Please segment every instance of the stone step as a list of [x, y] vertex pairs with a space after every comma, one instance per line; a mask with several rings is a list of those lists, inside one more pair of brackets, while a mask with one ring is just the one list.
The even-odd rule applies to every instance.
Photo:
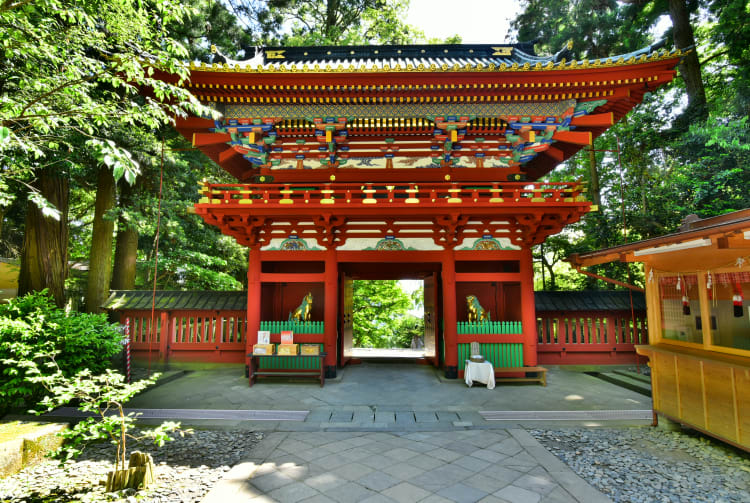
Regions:
[[625, 370], [621, 370], [617, 369], [612, 371], [613, 373], [624, 376], [629, 377], [633, 379], [639, 380], [651, 386], [651, 379], [650, 375], [647, 375], [631, 371]]
[[593, 374], [593, 375], [603, 380], [646, 396], [651, 396], [651, 388], [650, 383], [646, 383], [642, 380], [633, 378], [633, 377], [612, 372], [601, 372]]
[[68, 424], [19, 421], [2, 424], [0, 431], [0, 477], [8, 476], [19, 471], [26, 466], [36, 463], [44, 459], [46, 454], [58, 448], [62, 442], [62, 438], [56, 434], [68, 428]]

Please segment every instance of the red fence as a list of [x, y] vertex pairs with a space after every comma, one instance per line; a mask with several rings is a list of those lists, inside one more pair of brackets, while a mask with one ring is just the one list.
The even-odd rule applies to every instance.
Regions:
[[634, 364], [637, 360], [634, 345], [648, 344], [648, 336], [645, 312], [636, 311], [634, 322], [629, 311], [623, 312], [542, 312], [537, 315], [538, 349], [538, 360], [540, 364], [557, 365], [567, 365]]
[[[165, 311], [156, 310], [152, 328], [151, 310], [129, 310], [120, 312], [120, 320], [123, 324], [128, 317], [131, 321], [131, 350], [134, 359], [162, 362], [173, 361], [225, 363], [244, 363], [246, 350], [245, 337], [246, 314], [245, 310], [227, 311], [201, 311], [197, 310]], [[565, 365], [634, 364], [637, 360], [634, 345], [648, 343], [645, 312], [635, 312], [635, 323], [631, 323], [631, 312], [622, 312], [540, 312], [537, 317], [538, 347], [538, 360], [540, 364]]]
[[120, 322], [125, 323], [126, 318], [130, 318], [131, 326], [131, 351], [134, 359], [146, 360], [150, 359], [154, 362], [180, 361], [226, 363], [244, 363], [246, 350], [245, 337], [246, 311], [200, 311], [196, 310], [174, 311], [156, 311], [152, 322], [151, 311], [144, 310], [120, 312]]

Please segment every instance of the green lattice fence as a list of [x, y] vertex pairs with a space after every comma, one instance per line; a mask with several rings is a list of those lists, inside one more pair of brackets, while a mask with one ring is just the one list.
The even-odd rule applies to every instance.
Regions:
[[[480, 353], [497, 369], [523, 366], [523, 343], [480, 343]], [[465, 367], [465, 360], [470, 359], [470, 344], [464, 343], [458, 343], [458, 369], [462, 371]]]
[[309, 321], [305, 322], [291, 321], [260, 321], [260, 330], [269, 331], [274, 334], [283, 331], [292, 331], [296, 334], [324, 334], [324, 322], [320, 321]]
[[483, 322], [457, 322], [457, 334], [523, 334], [522, 321], [485, 321]]

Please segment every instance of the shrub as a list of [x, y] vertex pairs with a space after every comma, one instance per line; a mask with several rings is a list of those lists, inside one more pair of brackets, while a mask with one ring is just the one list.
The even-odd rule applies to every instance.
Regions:
[[46, 290], [15, 299], [4, 305], [0, 305], [0, 414], [8, 409], [26, 406], [37, 403], [46, 393], [41, 384], [27, 380], [29, 366], [38, 366], [42, 375], [53, 373], [58, 367], [65, 376], [72, 376], [83, 370], [88, 370], [95, 374], [101, 373], [108, 367], [112, 358], [122, 350], [122, 336], [117, 326], [108, 322], [104, 314], [90, 314], [66, 311], [57, 307]]

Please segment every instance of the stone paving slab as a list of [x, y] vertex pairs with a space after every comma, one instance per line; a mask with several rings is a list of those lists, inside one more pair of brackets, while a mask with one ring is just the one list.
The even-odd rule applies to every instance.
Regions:
[[453, 501], [457, 502], [606, 503], [612, 501], [591, 486], [549, 452], [523, 429], [514, 428], [506, 430], [493, 430], [368, 432], [273, 432], [266, 435], [253, 451], [250, 459], [233, 467], [203, 499], [203, 503], [228, 503], [246, 501], [275, 501], [286, 503], [326, 501], [347, 502], [430, 502]]

